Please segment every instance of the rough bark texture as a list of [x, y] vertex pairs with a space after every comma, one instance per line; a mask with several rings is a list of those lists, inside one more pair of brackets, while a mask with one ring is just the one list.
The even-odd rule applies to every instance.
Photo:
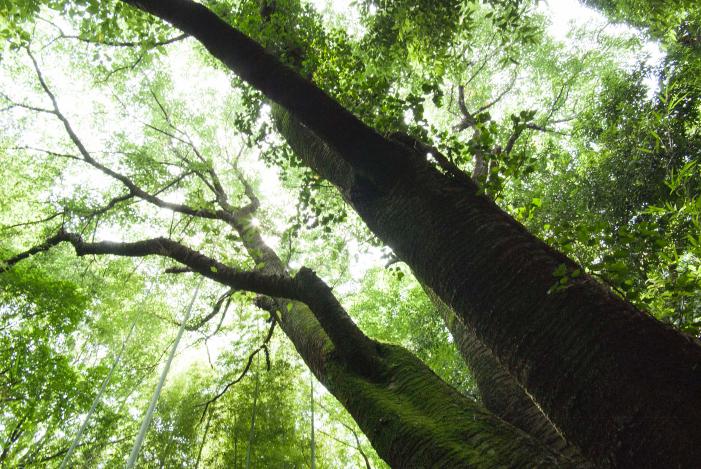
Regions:
[[[277, 300], [280, 313], [280, 325], [317, 378], [348, 410], [382, 458], [394, 467], [580, 467], [576, 463], [554, 451], [548, 449], [534, 438], [496, 417], [446, 384], [409, 352], [400, 347], [373, 342], [382, 362], [377, 364], [378, 373], [360, 373], [346, 360], [340, 360], [332, 342], [307, 305], [295, 301], [289, 309], [287, 300]], [[249, 253], [268, 275], [288, 276], [286, 268], [276, 254], [264, 242], [257, 228], [244, 219], [234, 225]]]
[[199, 40], [216, 57], [275, 102], [282, 104], [299, 122], [280, 126], [294, 149], [302, 154], [317, 139], [338, 153], [307, 153], [306, 163], [337, 186], [374, 233], [410, 265], [420, 281], [431, 288], [471, 329], [536, 401], [554, 423], [591, 458], [603, 464], [633, 467], [695, 467], [701, 459], [701, 346], [615, 296], [591, 277], [583, 275], [557, 290], [551, 289], [558, 279], [552, 274], [563, 264], [570, 273], [578, 266], [534, 237], [487, 198], [478, 195], [477, 186], [440, 174], [420, 155], [405, 146], [382, 138], [303, 78], [283, 66], [258, 45], [222, 21], [204, 7], [189, 0], [127, 0], [137, 6], [165, 19]]
[[579, 449], [567, 442], [547, 417], [522, 388], [500, 364], [488, 348], [484, 346], [470, 330], [458, 320], [454, 312], [446, 305], [429, 289], [424, 289], [452, 335], [459, 352], [468, 366], [475, 381], [483, 404], [490, 412], [535, 437], [549, 447], [574, 460], [584, 460]]
[[[588, 276], [581, 276], [560, 289], [552, 289], [559, 279], [552, 274], [563, 263], [570, 273], [578, 268], [571, 260], [542, 243], [485, 197], [477, 196], [477, 187], [444, 176], [422, 164], [414, 170], [415, 177], [398, 183], [389, 191], [381, 192], [352, 171], [351, 165], [337, 155], [332, 148], [278, 107], [275, 116], [282, 134], [306, 163], [339, 187], [340, 192], [374, 231], [413, 269], [421, 283], [431, 287], [490, 350], [566, 436], [598, 464], [626, 467], [693, 467], [701, 452], [701, 349], [697, 343], [623, 301]], [[416, 158], [407, 158], [407, 165], [415, 164]]]

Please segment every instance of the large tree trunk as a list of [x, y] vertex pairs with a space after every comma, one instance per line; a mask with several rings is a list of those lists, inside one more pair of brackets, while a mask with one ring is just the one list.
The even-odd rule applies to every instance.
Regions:
[[403, 348], [384, 344], [379, 348], [388, 369], [379, 379], [369, 380], [343, 365], [334, 355], [333, 347], [305, 305], [295, 304], [294, 310], [284, 314], [282, 322], [283, 328], [304, 360], [311, 368], [317, 378], [343, 405], [351, 414], [380, 456], [393, 467], [485, 467], [572, 467], [576, 465], [562, 456], [548, 450], [533, 438], [494, 416], [444, 383], [420, 361]]
[[425, 288], [426, 292], [451, 334], [461, 356], [469, 368], [477, 386], [482, 403], [490, 412], [533, 436], [554, 450], [573, 459], [582, 459], [580, 450], [568, 442], [564, 438], [547, 417], [522, 388], [500, 364], [488, 348], [483, 345], [479, 340], [456, 316], [454, 312], [429, 289]]
[[[698, 365], [701, 361], [701, 352], [697, 343], [621, 300], [583, 274], [559, 289], [552, 288], [559, 279], [552, 274], [563, 263], [572, 273], [578, 266], [527, 233], [525, 229], [464, 181], [455, 181], [424, 167], [420, 176], [397, 184], [390, 193], [378, 192], [328, 145], [278, 107], [275, 111], [276, 122], [286, 139], [305, 162], [337, 185], [342, 193], [379, 237], [389, 243], [402, 260], [412, 267], [420, 281], [434, 290], [489, 349], [565, 435], [601, 465], [644, 467], [651, 465], [689, 467], [699, 450], [701, 417], [698, 413], [701, 387]], [[653, 379], [660, 387], [650, 387]]]
[[[308, 306], [303, 303], [277, 299], [275, 314], [283, 330], [319, 381], [343, 404], [366, 435], [380, 456], [393, 467], [482, 467], [486, 468], [509, 467], [587, 467], [583, 462], [573, 460], [544, 445], [538, 440], [495, 416], [445, 383], [412, 354], [401, 347], [372, 342], [380, 358], [377, 369], [367, 373], [339, 355], [337, 340], [331, 339]], [[259, 230], [248, 217], [232, 218], [229, 222], [238, 233], [247, 251], [266, 274], [289, 276], [280, 258], [264, 241]]]
[[560, 278], [553, 275], [564, 267], [569, 275], [579, 271], [577, 265], [533, 236], [479, 192], [473, 183], [441, 174], [426, 161], [426, 157], [397, 142], [387, 140], [362, 123], [309, 82], [287, 68], [244, 35], [230, 27], [203, 6], [188, 0], [127, 0], [134, 5], [163, 18], [197, 39], [217, 58], [275, 102], [284, 106], [300, 124], [288, 123], [282, 127], [294, 149], [301, 154], [308, 145], [325, 145], [327, 158], [318, 158], [319, 152], [307, 152], [306, 164], [336, 185], [374, 233], [410, 265], [419, 280], [433, 290], [471, 329], [536, 401], [554, 423], [591, 458], [603, 464], [638, 467], [694, 467], [701, 458], [701, 345], [664, 325], [620, 299], [587, 275], [574, 276], [560, 288], [552, 288]]

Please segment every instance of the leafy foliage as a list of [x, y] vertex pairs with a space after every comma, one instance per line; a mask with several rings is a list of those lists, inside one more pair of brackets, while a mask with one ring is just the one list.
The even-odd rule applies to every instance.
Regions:
[[[571, 32], [571, 45], [552, 38], [535, 3], [508, 0], [438, 2], [414, 0], [356, 2], [361, 26], [351, 27], [352, 18], [323, 15], [310, 4], [293, 0], [212, 0], [204, 3], [386, 136], [399, 132], [436, 146], [427, 153], [441, 152], [459, 170], [473, 173], [481, 160], [487, 171], [475, 175], [484, 192], [548, 242], [579, 261], [585, 270], [658, 317], [693, 335], [701, 335], [701, 158], [698, 7], [692, 2], [588, 2], [662, 40], [667, 55], [661, 64], [649, 66], [636, 53], [641, 39], [583, 27]], [[233, 208], [246, 208], [258, 193], [260, 206], [246, 222], [260, 230], [266, 243], [293, 267], [311, 266], [334, 287], [364, 332], [380, 341], [403, 344], [463, 394], [475, 395], [473, 383], [435, 309], [405, 265], [383, 266], [382, 254], [392, 256], [363, 226], [332, 187], [306, 168], [275, 131], [269, 107], [259, 93], [227, 73], [193, 42], [119, 1], [0, 1], [0, 38], [7, 40], [1, 61], [2, 117], [0, 208], [0, 259], [8, 259], [65, 226], [92, 238], [137, 239], [154, 236], [172, 237], [232, 265], [265, 271], [266, 266], [251, 259], [240, 236], [216, 219], [189, 216], [133, 198], [134, 190], [80, 156], [51, 106], [33, 63], [98, 164], [122, 175], [149, 194], [205, 212], [216, 211], [222, 200], [211, 175], [215, 173]], [[73, 461], [77, 466], [122, 466], [193, 282], [186, 275], [160, 275], [169, 263], [76, 257], [61, 246], [0, 271], [0, 415], [1, 463], [10, 466], [59, 464], [133, 322], [136, 332]], [[282, 336], [276, 332], [245, 377], [206, 409], [203, 404], [237, 378], [270, 326], [270, 314], [254, 307], [251, 294], [223, 292], [209, 284], [196, 308], [186, 346], [162, 396], [141, 460], [145, 467], [240, 467], [250, 442], [255, 467], [301, 467], [310, 464], [311, 414], [305, 367]], [[316, 451], [318, 467], [384, 466], [341, 405], [317, 389]], [[554, 289], [563, 288], [582, 271], [553, 271]], [[249, 439], [257, 378], [260, 385], [253, 438]]]

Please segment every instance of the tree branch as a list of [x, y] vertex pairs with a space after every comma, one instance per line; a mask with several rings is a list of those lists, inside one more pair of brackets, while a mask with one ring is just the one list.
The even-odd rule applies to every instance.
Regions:
[[477, 115], [487, 110], [502, 100], [505, 95], [512, 90], [514, 85], [516, 81], [516, 76], [513, 76], [511, 81], [507, 87], [495, 98], [491, 101], [479, 108], [474, 114]]
[[188, 267], [193, 271], [222, 284], [238, 290], [246, 290], [269, 296], [300, 301], [308, 306], [330, 339], [341, 358], [363, 375], [371, 376], [381, 368], [375, 345], [355, 324], [333, 294], [330, 288], [310, 269], [302, 267], [292, 279], [289, 275], [271, 274], [264, 274], [259, 271], [242, 271], [224, 264], [170, 239], [162, 237], [133, 242], [85, 242], [80, 235], [61, 229], [58, 234], [50, 238], [42, 244], [6, 261], [4, 270], [35, 253], [45, 251], [63, 241], [71, 243], [78, 256], [109, 254], [128, 257], [142, 257], [154, 255], [170, 258]]
[[271, 339], [277, 322], [273, 316], [273, 320], [264, 339], [262, 344], [250, 353], [244, 368], [236, 379], [226, 384], [222, 390], [205, 402], [197, 405], [196, 407], [204, 407], [201, 419], [199, 420], [201, 421], [207, 411], [209, 406], [224, 396], [229, 389], [243, 379], [249, 370], [252, 364], [254, 358], [259, 352], [264, 351], [266, 360], [266, 369], [270, 372], [270, 361], [268, 345]]
[[6, 226], [0, 227], [0, 231], [5, 231], [20, 227], [28, 226], [45, 223], [65, 214], [62, 210], [61, 212], [57, 212], [44, 218], [40, 219], [23, 222], [18, 223]]
[[53, 22], [46, 18], [40, 17], [37, 18], [50, 25], [58, 31], [59, 35], [50, 42], [53, 42], [58, 39], [64, 39], [77, 40], [84, 43], [114, 47], [120, 47], [124, 48], [145, 46], [149, 48], [153, 48], [168, 45], [182, 40], [187, 38], [188, 34], [182, 34], [159, 41], [143, 43], [145, 42], [119, 41], [112, 41], [98, 40], [77, 35], [66, 34], [63, 29]]
[[438, 164], [444, 171], [457, 179], [465, 180], [468, 176], [446, 156], [435, 147], [422, 142], [407, 134], [400, 132], [395, 132], [390, 135], [390, 137], [402, 143], [410, 148], [414, 151], [419, 153], [424, 159], [429, 154], [433, 157]]
[[252, 187], [237, 167], [234, 167], [234, 171], [237, 177], [244, 187], [244, 192], [246, 196], [251, 202], [247, 206], [242, 207], [236, 211], [234, 216], [239, 219], [242, 219], [255, 213], [260, 208], [260, 201]]
[[125, 41], [102, 41], [75, 35], [69, 35], [61, 33], [59, 36], [60, 39], [65, 39], [78, 40], [78, 41], [90, 44], [124, 48], [146, 46], [149, 48], [153, 48], [168, 45], [185, 39], [189, 36], [183, 33], [170, 38], [159, 41], [148, 43]]
[[0, 93], [3, 99], [7, 101], [10, 105], [0, 109], [0, 112], [5, 112], [10, 110], [14, 108], [21, 108], [33, 111], [43, 113], [54, 114], [56, 113], [52, 110], [14, 101], [10, 97], [3, 93]]
[[130, 192], [133, 195], [149, 202], [158, 207], [196, 217], [210, 219], [214, 219], [231, 222], [232, 214], [222, 210], [195, 209], [186, 205], [168, 202], [161, 199], [147, 192], [138, 186], [128, 177], [109, 168], [95, 160], [80, 139], [65, 116], [60, 110], [55, 96], [48, 86], [45, 80], [36, 60], [28, 48], [27, 52], [32, 61], [40, 83], [43, 89], [52, 102], [53, 108], [52, 114], [56, 115], [63, 125], [70, 139], [77, 149], [82, 157], [82, 160], [109, 176], [121, 182]]
[[109, 254], [130, 257], [143, 257], [153, 255], [171, 258], [189, 267], [193, 271], [213, 280], [236, 289], [251, 291], [268, 295], [294, 299], [304, 301], [298, 287], [292, 278], [276, 275], [268, 275], [255, 271], [242, 271], [226, 265], [168, 238], [156, 238], [134, 242], [114, 242], [110, 241], [86, 242], [77, 234], [62, 231], [50, 240], [56, 245], [56, 239], [72, 244], [78, 256]]
[[205, 6], [190, 0], [171, 0], [167, 2], [156, 0], [122, 0], [127, 3], [163, 19], [196, 38], [217, 58], [244, 80], [257, 88], [270, 99], [286, 108], [296, 119], [313, 130], [326, 141], [357, 171], [379, 188], [390, 184], [407, 168], [405, 155], [390, 142], [365, 124], [318, 88], [266, 51], [262, 46], [232, 27]]
[[0, 273], [3, 273], [7, 271], [17, 263], [34, 255], [35, 254], [47, 251], [57, 245], [64, 241], [62, 233], [56, 235], [49, 238], [44, 242], [25, 251], [10, 258], [0, 262]]
[[230, 303], [231, 295], [237, 290], [233, 289], [229, 289], [223, 294], [218, 298], [213, 307], [211, 312], [197, 321], [194, 325], [186, 325], [185, 329], [189, 331], [193, 331], [197, 330], [205, 324], [222, 311], [222, 307], [226, 301], [226, 306], [224, 309], [224, 314], [226, 311]]
[[466, 127], [473, 125], [474, 119], [472, 115], [467, 108], [465, 103], [464, 92], [464, 86], [459, 84], [458, 89], [458, 106], [463, 116], [463, 122], [458, 126], [466, 125]]

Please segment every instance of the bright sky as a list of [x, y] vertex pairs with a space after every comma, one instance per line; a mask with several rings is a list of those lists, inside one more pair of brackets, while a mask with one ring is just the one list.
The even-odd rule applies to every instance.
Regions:
[[[629, 34], [633, 32], [633, 28], [620, 24], [609, 24], [609, 21], [599, 12], [583, 5], [577, 0], [544, 0], [538, 5], [538, 9], [549, 17], [551, 21], [549, 32], [552, 36], [565, 42], [568, 42], [568, 34], [572, 26], [580, 27], [585, 25], [592, 29], [598, 28], [607, 24], [606, 32], [610, 34]], [[649, 63], [657, 63], [662, 57], [662, 52], [658, 44], [650, 41], [645, 43], [645, 51], [650, 57]]]

